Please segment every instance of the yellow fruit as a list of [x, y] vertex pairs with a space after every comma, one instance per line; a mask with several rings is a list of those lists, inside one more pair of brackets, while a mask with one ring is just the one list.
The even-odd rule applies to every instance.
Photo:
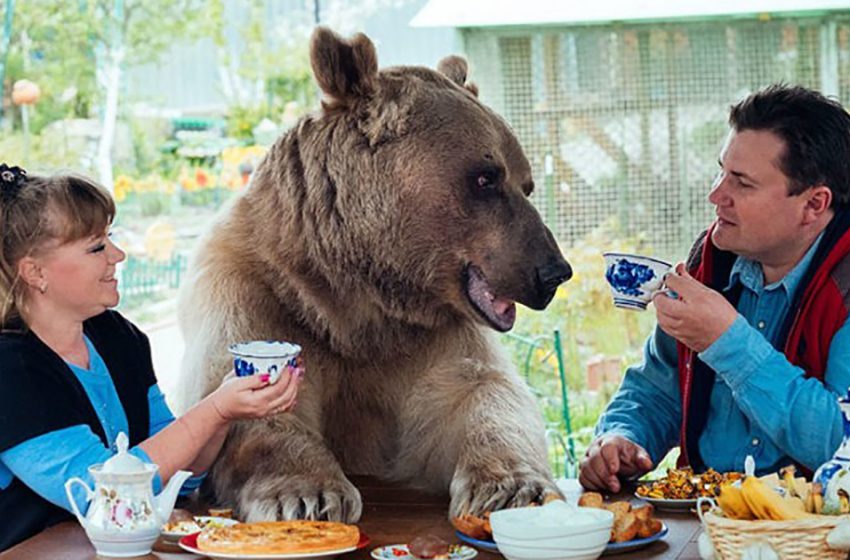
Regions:
[[754, 515], [743, 498], [741, 488], [731, 483], [723, 483], [720, 488], [720, 493], [717, 498], [717, 502], [726, 516], [732, 519], [747, 520], [754, 519]]
[[794, 465], [790, 465], [779, 470], [785, 485], [786, 491], [788, 496], [799, 496], [796, 487], [794, 475], [795, 475], [796, 469]]
[[782, 521], [808, 518], [812, 515], [805, 512], [805, 507], [801, 508], [796, 504], [782, 497], [756, 477], [750, 476], [744, 479], [741, 486], [741, 494], [748, 507], [757, 519]]

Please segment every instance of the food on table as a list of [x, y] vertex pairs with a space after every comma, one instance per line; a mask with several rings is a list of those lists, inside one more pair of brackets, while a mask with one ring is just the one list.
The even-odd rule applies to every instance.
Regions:
[[233, 510], [230, 508], [209, 508], [208, 515], [212, 517], [220, 517], [229, 519], [233, 519]]
[[417, 558], [433, 560], [449, 558], [449, 555], [451, 547], [448, 543], [439, 537], [434, 535], [417, 536], [409, 543], [407, 548], [410, 554]]
[[162, 526], [162, 531], [168, 533], [190, 534], [202, 530], [195, 521], [192, 513], [185, 509], [175, 508], [172, 512], [167, 523]]
[[[486, 512], [480, 517], [469, 514], [465, 514], [458, 517], [453, 517], [451, 521], [454, 527], [462, 533], [472, 538], [482, 540], [492, 540], [492, 530], [489, 519], [490, 512]], [[546, 493], [538, 502], [530, 503], [525, 507], [531, 507], [548, 504], [553, 501], [564, 501], [560, 495], [553, 493]]]
[[696, 499], [702, 496], [713, 497], [718, 495], [720, 485], [725, 482], [742, 479], [744, 474], [737, 472], [720, 473], [712, 469], [708, 469], [705, 473], [695, 475], [690, 466], [682, 469], [668, 469], [665, 477], [639, 486], [635, 492], [641, 497], [656, 499]]
[[221, 517], [201, 516], [186, 518], [182, 516], [176, 519], [173, 514], [170, 521], [163, 526], [162, 531], [166, 533], [179, 534], [186, 535], [198, 532], [207, 527], [224, 527], [235, 523], [230, 519]]
[[490, 512], [486, 512], [480, 517], [475, 516], [468, 514], [452, 518], [452, 523], [456, 529], [472, 538], [482, 540], [492, 540], [492, 530], [489, 519]]
[[[822, 513], [823, 505], [822, 489], [820, 484], [807, 482], [802, 478], [795, 478], [795, 468], [791, 466], [780, 470], [779, 474], [774, 473], [760, 477], [746, 476], [740, 481], [725, 483], [721, 485], [717, 503], [726, 518], [742, 520], [766, 520], [781, 521], [813, 518]], [[849, 503], [846, 511], [850, 511]]]
[[162, 526], [162, 531], [168, 533], [177, 533], [186, 535], [201, 531], [201, 527], [192, 519], [187, 520], [183, 520], [175, 522], [169, 522]]
[[648, 538], [661, 531], [663, 527], [661, 521], [653, 517], [654, 509], [650, 503], [636, 508], [626, 501], [616, 501], [606, 505], [600, 493], [592, 492], [586, 492], [579, 498], [578, 505], [582, 507], [589, 507], [611, 511], [614, 515], [614, 522], [610, 542], [617, 543], [627, 542], [639, 538]]
[[241, 523], [228, 527], [215, 527], [204, 530], [199, 536], [197, 542], [198, 548], [205, 552], [256, 554], [315, 553], [352, 547], [358, 544], [360, 537], [359, 529], [355, 526], [336, 522], [296, 520], [267, 522]]

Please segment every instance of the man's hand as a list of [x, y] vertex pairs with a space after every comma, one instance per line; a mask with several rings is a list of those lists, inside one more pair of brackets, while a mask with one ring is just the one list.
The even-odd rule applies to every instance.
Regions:
[[618, 492], [621, 487], [618, 475], [630, 478], [647, 472], [653, 468], [653, 463], [647, 452], [640, 446], [619, 435], [603, 435], [591, 444], [580, 465], [579, 483], [586, 489], [599, 490], [608, 489], [613, 492]]
[[667, 292], [659, 292], [652, 298], [655, 305], [658, 325], [663, 331], [693, 350], [697, 352], [703, 351], [716, 341], [732, 324], [738, 316], [737, 310], [719, 293], [707, 287], [696, 280], [688, 273], [683, 263], [678, 263], [675, 268], [675, 273], [667, 274], [665, 282], [667, 288], [678, 294], [678, 299], [671, 298]]

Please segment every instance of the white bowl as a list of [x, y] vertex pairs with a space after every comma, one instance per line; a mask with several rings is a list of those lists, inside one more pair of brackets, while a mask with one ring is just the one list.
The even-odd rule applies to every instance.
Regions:
[[[610, 538], [610, 531], [613, 525], [614, 515], [610, 511], [599, 509], [574, 506], [562, 501], [553, 501], [543, 506], [507, 509], [493, 512], [490, 517], [494, 538], [498, 544], [499, 539], [521, 541], [541, 541], [553, 538], [571, 537], [572, 546], [585, 548], [593, 546], [608, 532]], [[609, 541], [606, 536], [603, 542]]]
[[594, 560], [601, 556], [607, 545], [607, 539], [606, 542], [598, 546], [592, 548], [571, 550], [569, 551], [556, 548], [531, 548], [526, 546], [504, 545], [499, 543], [499, 552], [508, 560]]
[[587, 532], [563, 536], [537, 539], [518, 539], [502, 536], [496, 541], [500, 549], [503, 545], [532, 549], [557, 549], [564, 552], [580, 552], [598, 548], [600, 543], [607, 544], [611, 536], [611, 527], [604, 526]]

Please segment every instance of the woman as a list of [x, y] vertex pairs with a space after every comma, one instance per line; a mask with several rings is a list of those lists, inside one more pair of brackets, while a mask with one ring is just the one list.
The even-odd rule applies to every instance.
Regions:
[[[259, 418], [285, 411], [293, 405], [303, 370], [294, 370], [275, 384], [269, 384], [268, 375], [230, 379], [176, 421], [155, 381], [148, 338], [117, 312], [108, 310], [119, 303], [115, 266], [126, 257], [107, 234], [116, 210], [108, 191], [84, 178], [76, 176], [28, 177], [22, 169], [1, 164], [0, 169], [0, 375], [0, 520], [0, 551], [71, 515], [63, 483], [74, 475], [91, 482], [87, 468], [112, 456], [117, 433], [127, 432], [133, 454], [160, 467], [153, 487], [155, 492], [179, 469], [188, 469], [197, 475], [187, 482], [183, 490], [196, 488], [221, 448], [231, 420]], [[81, 493], [77, 503], [86, 503]]]

